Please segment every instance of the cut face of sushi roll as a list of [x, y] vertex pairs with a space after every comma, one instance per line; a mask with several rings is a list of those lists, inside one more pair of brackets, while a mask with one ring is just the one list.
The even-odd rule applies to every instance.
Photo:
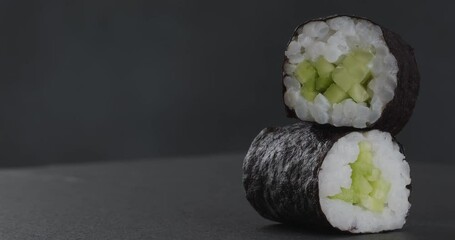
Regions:
[[339, 139], [328, 152], [321, 166], [318, 178], [319, 196], [321, 208], [331, 225], [344, 231], [361, 232], [376, 232], [387, 230], [399, 229], [403, 226], [410, 205], [408, 201], [409, 190], [405, 187], [411, 183], [409, 166], [401, 153], [397, 144], [393, 143], [390, 134], [374, 130], [363, 133], [353, 132]]
[[405, 223], [410, 204], [408, 200], [410, 192], [410, 169], [399, 146], [388, 133], [375, 130], [360, 132], [350, 132], [343, 129], [303, 122], [280, 128], [266, 128], [254, 140], [246, 156], [243, 167], [243, 181], [247, 198], [254, 208], [264, 217], [276, 221], [296, 225], [325, 228], [333, 228], [354, 233], [369, 233], [400, 229]]
[[414, 107], [418, 92], [419, 82], [419, 76], [412, 48], [408, 45], [396, 34], [366, 19], [347, 16], [336, 16], [325, 19], [313, 20], [299, 26], [296, 30], [285, 52], [285, 61], [283, 67], [284, 100], [289, 116], [297, 117], [301, 120], [346, 127], [365, 128], [373, 127], [381, 130], [390, 132], [394, 135], [401, 130], [410, 117]]

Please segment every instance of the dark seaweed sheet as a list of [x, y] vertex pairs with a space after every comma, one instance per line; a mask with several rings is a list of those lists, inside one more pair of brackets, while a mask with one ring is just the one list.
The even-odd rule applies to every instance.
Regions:
[[338, 139], [349, 132], [345, 129], [304, 122], [278, 128], [266, 128], [255, 138], [246, 156], [243, 167], [243, 182], [247, 199], [260, 215], [271, 220], [285, 223], [320, 227], [325, 228], [330, 226], [321, 209], [319, 201], [318, 174], [322, 163], [327, 153]]
[[399, 70], [397, 74], [397, 85], [394, 98], [386, 105], [381, 116], [371, 127], [390, 132], [393, 136], [399, 133], [409, 120], [412, 115], [418, 95], [420, 83], [420, 77], [416, 60], [415, 59], [413, 48], [406, 43], [404, 41], [399, 35], [385, 28], [381, 27], [384, 38], [388, 46], [390, 51], [395, 57], [397, 61]]

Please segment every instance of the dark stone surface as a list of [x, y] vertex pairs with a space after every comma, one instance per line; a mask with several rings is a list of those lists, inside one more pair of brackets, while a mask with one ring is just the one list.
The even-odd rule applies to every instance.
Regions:
[[245, 198], [241, 182], [243, 154], [145, 161], [98, 163], [0, 170], [0, 237], [5, 240], [14, 239], [47, 239], [123, 239], [274, 239], [348, 239], [346, 238], [383, 240], [396, 239], [455, 239], [455, 209], [453, 205], [455, 198], [452, 189], [455, 164], [430, 164], [410, 159], [413, 180], [412, 207], [408, 221], [403, 230], [387, 233], [355, 236], [335, 233], [324, 233], [311, 230], [290, 227], [263, 219], [254, 211]]

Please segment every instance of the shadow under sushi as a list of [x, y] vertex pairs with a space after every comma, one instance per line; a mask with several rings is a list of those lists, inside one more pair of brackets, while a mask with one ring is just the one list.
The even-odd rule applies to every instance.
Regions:
[[262, 227], [261, 230], [269, 233], [289, 235], [302, 235], [302, 234], [315, 236], [316, 237], [326, 237], [347, 236], [351, 236], [353, 235], [346, 232], [342, 232], [335, 229], [326, 229], [315, 227], [309, 227], [293, 225], [284, 224], [280, 223], [276, 223], [276, 224], [267, 225]]
[[361, 240], [363, 239], [367, 240], [385, 240], [412, 239], [412, 236], [408, 233], [404, 231], [400, 230], [396, 231], [388, 231], [379, 233], [357, 234], [353, 234], [348, 232], [344, 232], [334, 229], [327, 229], [315, 227], [308, 227], [275, 223], [277, 224], [272, 224], [261, 227], [260, 230], [266, 232], [270, 234], [274, 234], [282, 236], [300, 236], [298, 237], [307, 236], [314, 237], [314, 239], [340, 239], [353, 238]]

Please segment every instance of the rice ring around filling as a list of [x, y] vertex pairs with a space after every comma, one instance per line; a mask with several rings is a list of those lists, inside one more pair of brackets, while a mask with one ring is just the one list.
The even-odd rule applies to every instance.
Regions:
[[[405, 157], [400, 151], [399, 145], [393, 141], [389, 133], [373, 130], [365, 133], [355, 132], [348, 134], [338, 140], [328, 152], [322, 164], [318, 177], [319, 197], [321, 208], [331, 225], [342, 230], [360, 233], [365, 232], [378, 232], [388, 230], [400, 229], [405, 223], [410, 204], [408, 199], [410, 194], [408, 187], [411, 183], [409, 164], [405, 161]], [[348, 189], [354, 185], [352, 164], [355, 163], [358, 156], [361, 151], [358, 144], [365, 141], [371, 145], [372, 159], [373, 165], [379, 169], [381, 177], [390, 184], [390, 185], [384, 200], [384, 207], [376, 211], [366, 208], [360, 204], [353, 204], [348, 201], [335, 197], [342, 192], [343, 189]]]
[[[297, 29], [297, 35], [293, 37], [285, 53], [286, 57], [283, 82], [285, 87], [284, 99], [286, 106], [293, 110], [299, 119], [307, 121], [314, 121], [320, 124], [328, 123], [337, 126], [352, 126], [358, 128], [365, 128], [379, 119], [387, 103], [393, 99], [397, 81], [398, 66], [396, 58], [391, 54], [383, 37], [381, 28], [367, 20], [341, 16], [322, 21], [312, 21]], [[302, 64], [307, 62], [313, 64], [322, 59], [337, 68], [344, 65], [344, 60], [357, 51], [372, 53], [372, 57], [367, 65], [370, 75], [367, 84], [363, 84], [363, 92], [368, 92], [368, 100], [363, 102], [349, 95], [354, 90], [346, 88], [342, 93], [347, 95], [343, 100], [334, 102], [327, 89], [312, 93], [314, 98], [309, 99], [304, 96], [310, 81], [304, 82], [296, 76], [296, 72]], [[334, 72], [331, 72], [332, 84], [336, 87], [340, 86], [335, 80]]]

